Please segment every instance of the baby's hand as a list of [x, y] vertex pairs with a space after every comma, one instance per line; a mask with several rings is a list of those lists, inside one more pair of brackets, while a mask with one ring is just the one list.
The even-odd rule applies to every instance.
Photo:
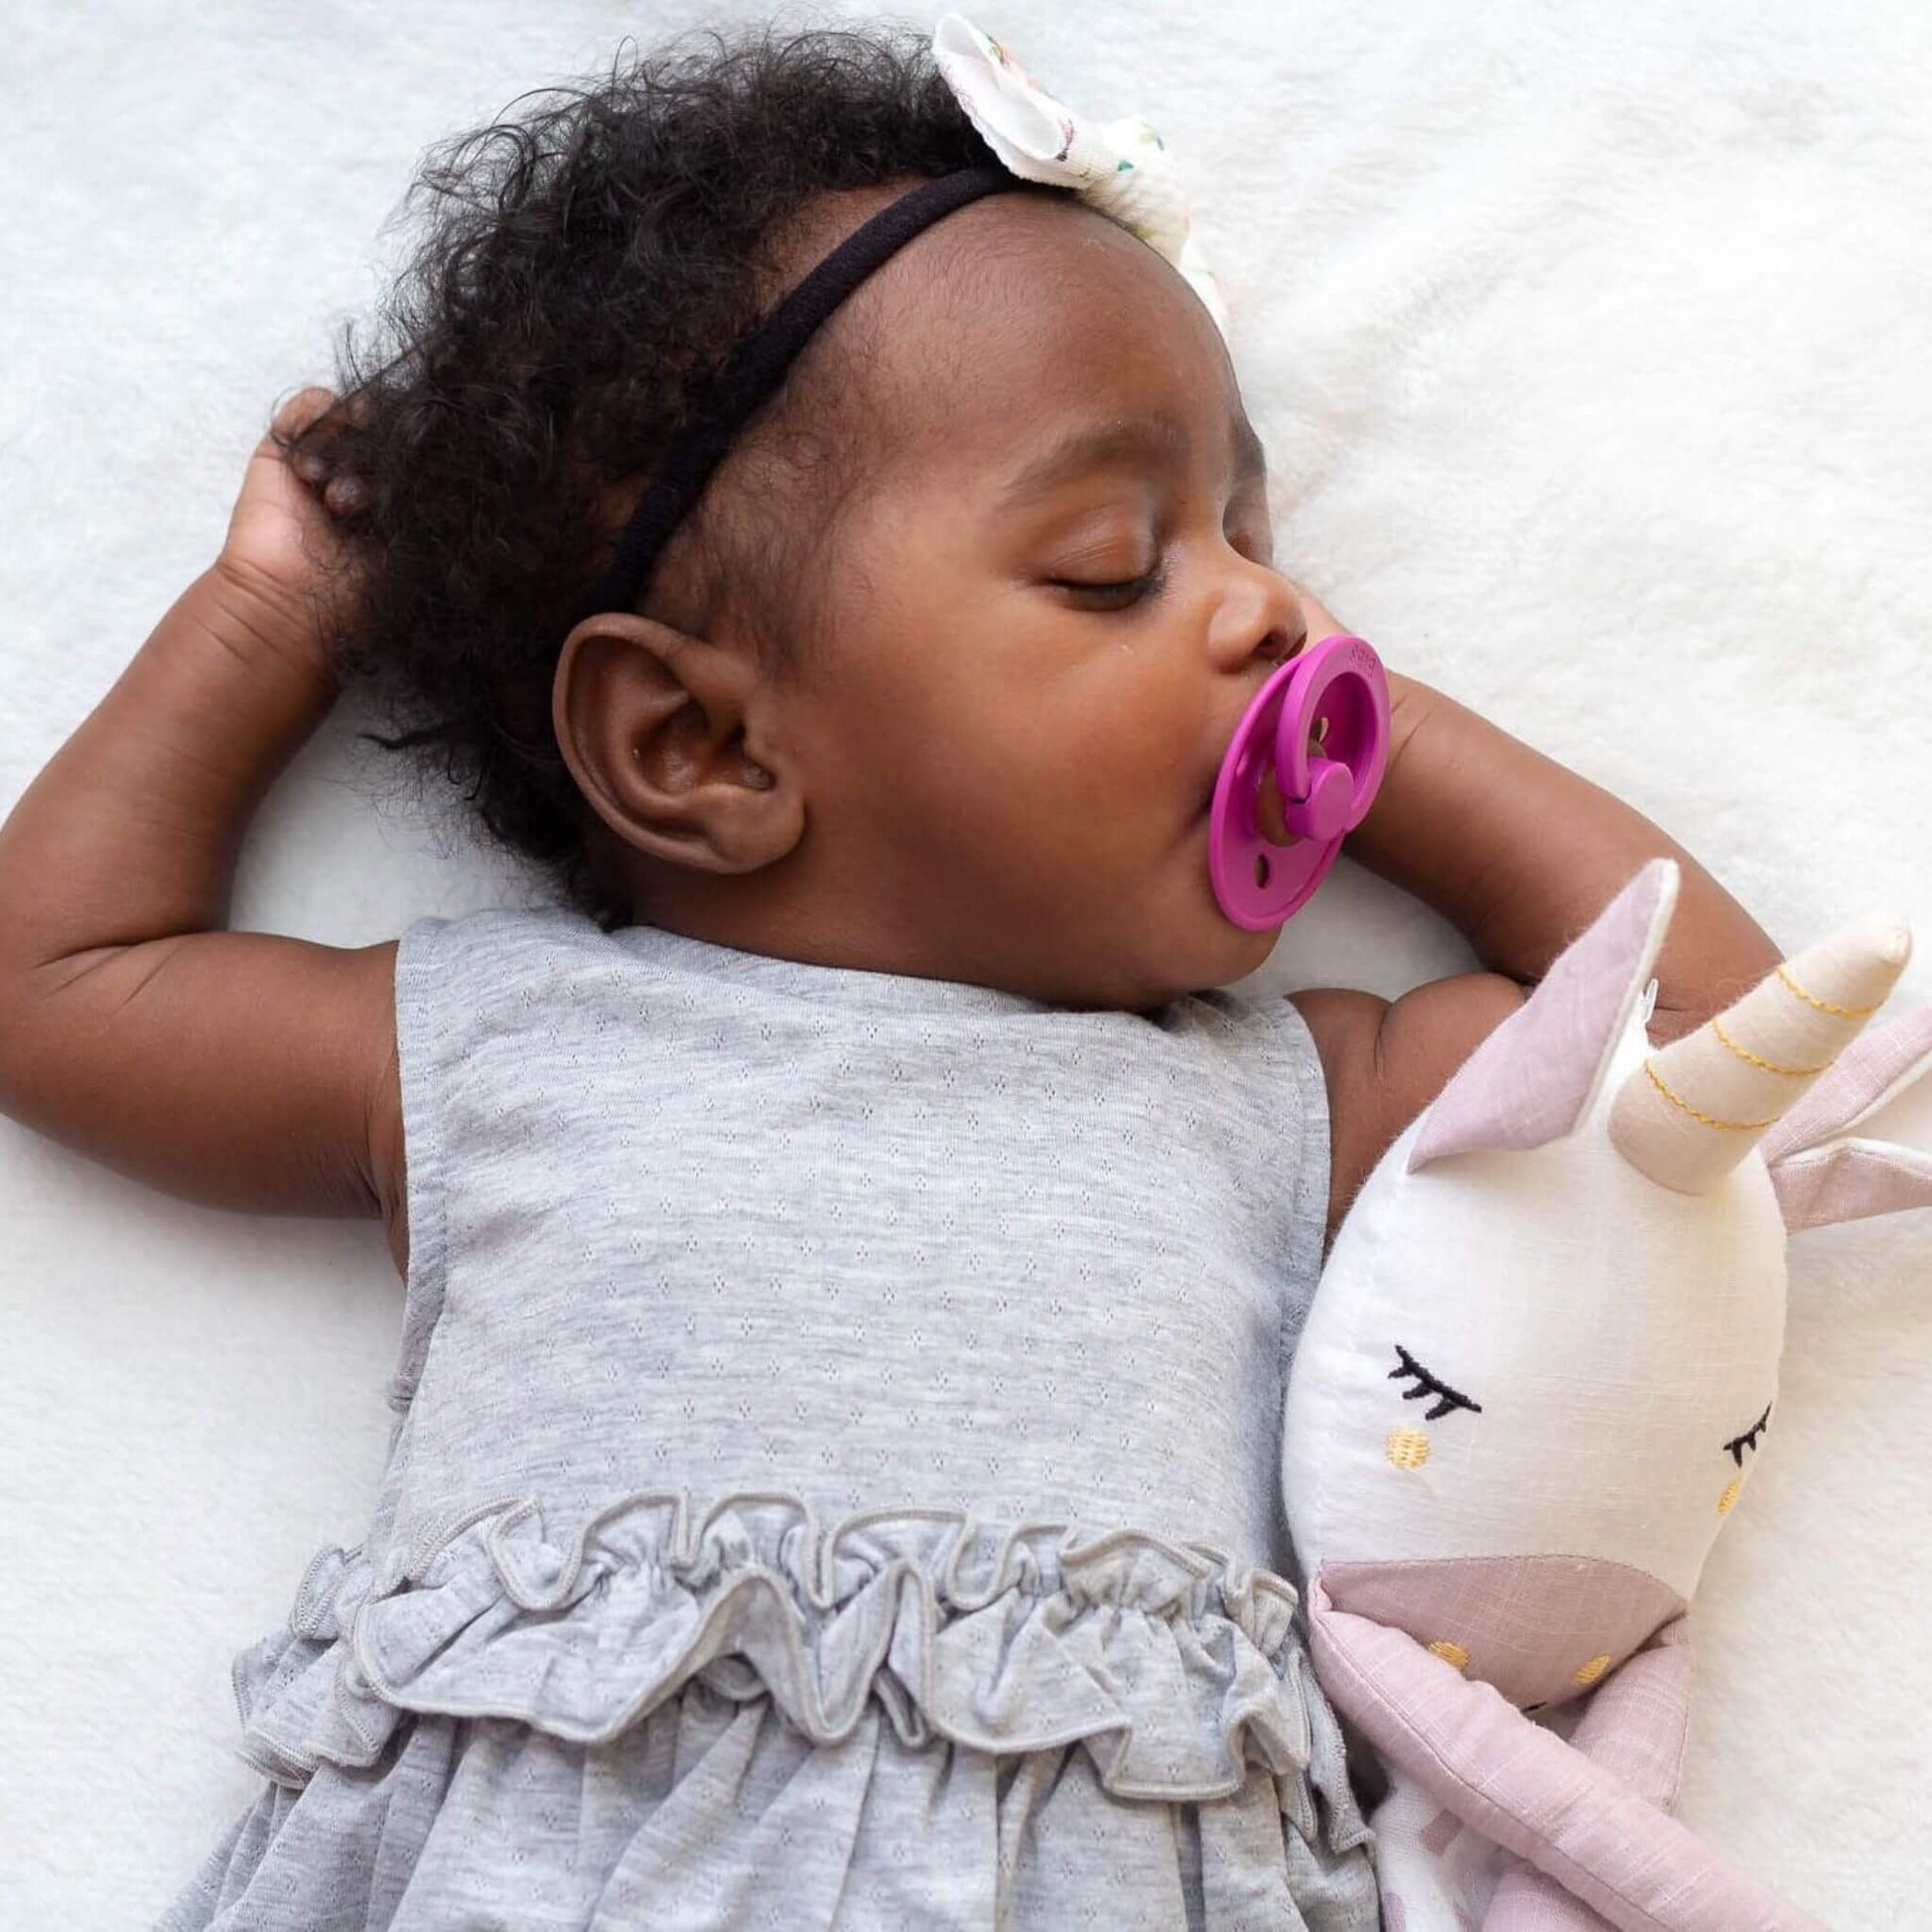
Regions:
[[334, 468], [322, 453], [301, 452], [290, 462], [283, 455], [275, 437], [295, 438], [334, 405], [337, 398], [327, 388], [304, 388], [275, 414], [273, 432], [264, 436], [250, 458], [213, 576], [223, 593], [235, 599], [234, 616], [269, 649], [284, 650], [308, 664], [327, 664], [327, 623], [353, 592], [355, 564], [338, 523], [365, 506], [367, 489], [355, 477]]

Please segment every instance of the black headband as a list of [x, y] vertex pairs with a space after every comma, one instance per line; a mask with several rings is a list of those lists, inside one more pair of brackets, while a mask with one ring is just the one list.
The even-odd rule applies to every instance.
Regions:
[[867, 220], [812, 269], [789, 295], [733, 351], [701, 408], [681, 427], [637, 501], [609, 566], [581, 609], [578, 620], [600, 612], [631, 610], [668, 536], [696, 502], [745, 422], [771, 396], [792, 360], [824, 320], [865, 277], [927, 225], [988, 193], [1037, 186], [997, 165], [963, 167], [914, 189]]

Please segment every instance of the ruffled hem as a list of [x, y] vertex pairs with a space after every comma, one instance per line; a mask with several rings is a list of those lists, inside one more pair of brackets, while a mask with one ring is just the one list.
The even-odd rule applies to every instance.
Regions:
[[[277, 1783], [302, 1785], [322, 1762], [369, 1767], [408, 1713], [511, 1719], [580, 1745], [607, 1743], [694, 1679], [737, 1703], [765, 1696], [815, 1744], [842, 1742], [875, 1698], [908, 1746], [936, 1736], [990, 1753], [1026, 1753], [1081, 1742], [1113, 1796], [1203, 1802], [1238, 1792], [1256, 1763], [1273, 1772], [1305, 1838], [1316, 1831], [1306, 1778], [1319, 1729], [1320, 1758], [1339, 1764], [1340, 1738], [1293, 1622], [1299, 1594], [1287, 1580], [1209, 1549], [1123, 1530], [1082, 1543], [1076, 1526], [1042, 1523], [987, 1529], [966, 1511], [902, 1508], [854, 1515], [823, 1534], [804, 1500], [784, 1492], [729, 1495], [695, 1520], [680, 1494], [630, 1494], [598, 1513], [566, 1544], [546, 1540], [535, 1498], [504, 1498], [477, 1508], [373, 1564], [361, 1550], [325, 1546], [306, 1571], [287, 1627], [238, 1655], [233, 1671], [244, 1757]], [[1338, 1773], [1325, 1835], [1338, 1851], [1369, 1835]]]

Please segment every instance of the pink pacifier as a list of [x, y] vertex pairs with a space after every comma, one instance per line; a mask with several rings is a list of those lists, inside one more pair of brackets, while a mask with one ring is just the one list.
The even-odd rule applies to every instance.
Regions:
[[[1221, 767], [1210, 810], [1209, 865], [1215, 895], [1227, 918], [1248, 930], [1281, 925], [1311, 898], [1339, 854], [1344, 835], [1362, 822], [1374, 800], [1387, 762], [1390, 709], [1386, 677], [1380, 659], [1365, 639], [1337, 633], [1289, 660], [1260, 688], [1235, 731]], [[1271, 762], [1291, 843], [1279, 845], [1264, 832], [1256, 809]]]

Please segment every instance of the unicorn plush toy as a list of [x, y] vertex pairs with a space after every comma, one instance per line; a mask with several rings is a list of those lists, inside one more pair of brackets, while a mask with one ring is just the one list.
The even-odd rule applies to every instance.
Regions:
[[1373, 1819], [1389, 1932], [1784, 1932], [1818, 1926], [1716, 1854], [1673, 1817], [1692, 1685], [1687, 1613], [1704, 1562], [1772, 1429], [1784, 1322], [1788, 1232], [1932, 1200], [1932, 1007], [1863, 1033], [1905, 966], [1910, 936], [1898, 921], [1866, 920], [1794, 957], [1699, 1032], [1653, 1050], [1645, 990], [1677, 897], [1677, 866], [1649, 863], [1384, 1156], [1340, 1226], [1291, 1370], [1284, 1421], [1284, 1485], [1318, 1678], [1390, 1774]]

